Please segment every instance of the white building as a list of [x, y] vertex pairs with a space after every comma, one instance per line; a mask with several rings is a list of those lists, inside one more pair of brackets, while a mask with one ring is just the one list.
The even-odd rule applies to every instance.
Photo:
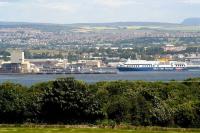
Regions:
[[24, 52], [18, 51], [12, 51], [11, 54], [11, 63], [24, 63]]

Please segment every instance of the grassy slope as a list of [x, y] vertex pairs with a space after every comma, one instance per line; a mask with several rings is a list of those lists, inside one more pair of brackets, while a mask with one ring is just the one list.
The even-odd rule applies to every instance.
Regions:
[[188, 131], [190, 130], [185, 131], [177, 130], [179, 131], [174, 130], [166, 131], [148, 131], [146, 128], [145, 130], [141, 129], [136, 131], [137, 130], [127, 130], [111, 129], [94, 129], [96, 128], [85, 129], [63, 128], [0, 128], [0, 133], [195, 133], [200, 132], [200, 131]]

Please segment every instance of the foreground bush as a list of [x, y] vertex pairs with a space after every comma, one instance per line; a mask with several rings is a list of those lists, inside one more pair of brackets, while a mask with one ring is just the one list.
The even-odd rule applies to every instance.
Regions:
[[101, 82], [93, 84], [88, 84], [84, 82], [75, 80], [74, 78], [61, 78], [54, 81], [44, 83], [36, 84], [29, 88], [23, 86], [19, 84], [7, 83], [0, 84], [0, 123], [38, 123], [61, 124], [84, 124], [105, 123], [105, 121], [110, 121], [115, 124], [125, 123], [137, 126], [153, 126], [176, 127], [200, 127], [200, 79], [191, 79], [181, 82], [175, 82], [175, 81], [167, 83], [158, 82], [128, 81]]
[[41, 114], [42, 116], [44, 121], [49, 122], [55, 123], [57, 122], [72, 123], [87, 122], [91, 122], [101, 118], [103, 116], [99, 103], [94, 98], [94, 94], [90, 93], [88, 90], [87, 84], [83, 82], [74, 80], [73, 78], [63, 78], [57, 80], [53, 82], [53, 85], [45, 90], [42, 99], [42, 103]]

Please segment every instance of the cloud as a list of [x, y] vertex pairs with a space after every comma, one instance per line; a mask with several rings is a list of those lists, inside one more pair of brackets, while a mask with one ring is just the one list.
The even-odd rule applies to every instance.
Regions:
[[9, 5], [9, 2], [4, 1], [0, 1], [0, 7], [6, 6]]
[[0, 0], [0, 2], [13, 2], [13, 0]]
[[34, 5], [37, 6], [47, 9], [51, 10], [62, 11], [72, 12], [76, 11], [79, 7], [79, 5], [77, 4], [73, 4], [73, 3], [69, 1], [59, 0], [58, 1], [54, 0], [35, 0]]
[[200, 4], [200, 0], [180, 0], [180, 2], [187, 4]]
[[19, 2], [21, 0], [0, 0], [0, 3], [8, 3]]
[[132, 4], [139, 4], [140, 2], [136, 0], [94, 0], [95, 3], [98, 4], [109, 7], [118, 8], [116, 7], [126, 6]]
[[21, 1], [22, 0], [0, 0], [0, 7], [3, 7], [11, 5]]
[[55, 10], [61, 11], [65, 11], [72, 12], [76, 10], [75, 6], [70, 4], [62, 4], [56, 3], [58, 4], [51, 4], [41, 5], [42, 7]]

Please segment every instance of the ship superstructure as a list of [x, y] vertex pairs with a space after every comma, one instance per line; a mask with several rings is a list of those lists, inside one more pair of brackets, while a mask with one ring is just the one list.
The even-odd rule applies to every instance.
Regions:
[[155, 61], [139, 60], [134, 60], [128, 59], [127, 62], [123, 63], [118, 65], [117, 69], [120, 71], [179, 71], [188, 70], [188, 66], [186, 62], [172, 61]]

